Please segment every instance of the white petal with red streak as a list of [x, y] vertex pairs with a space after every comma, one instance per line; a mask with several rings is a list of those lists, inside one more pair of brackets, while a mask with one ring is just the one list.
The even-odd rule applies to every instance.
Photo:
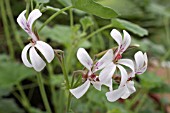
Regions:
[[30, 26], [30, 27], [32, 31], [32, 26], [35, 20], [37, 20], [42, 14], [39, 9], [34, 9], [29, 15], [28, 17], [28, 21], [27, 21]]
[[111, 49], [109, 49], [103, 57], [97, 62], [96, 63], [94, 69], [95, 69], [94, 72], [95, 72], [102, 69], [103, 68], [107, 65], [112, 62], [113, 58], [113, 50]]

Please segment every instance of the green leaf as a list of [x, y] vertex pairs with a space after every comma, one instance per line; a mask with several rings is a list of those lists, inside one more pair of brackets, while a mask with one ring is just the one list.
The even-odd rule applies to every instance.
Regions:
[[17, 62], [8, 61], [8, 62], [3, 61], [3, 62], [0, 63], [0, 88], [9, 88], [23, 80], [34, 75], [35, 75], [35, 71], [32, 69], [25, 67], [24, 64], [21, 64]]
[[47, 3], [51, 0], [35, 0], [35, 2], [40, 3]]
[[72, 0], [72, 3], [74, 7], [78, 9], [94, 15], [98, 16], [102, 18], [108, 19], [116, 17], [118, 14], [112, 9], [102, 5], [92, 0]]
[[71, 0], [58, 0], [58, 2], [60, 2], [63, 6], [68, 7], [66, 6], [71, 6], [72, 5]]
[[170, 85], [165, 83], [161, 84], [161, 86], [153, 89], [152, 88], [151, 92], [156, 93], [170, 93]]
[[0, 113], [24, 113], [24, 111], [20, 108], [19, 108], [13, 99], [0, 99]]
[[163, 80], [154, 73], [152, 72], [145, 72], [143, 75], [139, 75], [140, 81], [140, 82], [142, 86], [143, 87], [149, 90], [155, 88], [161, 87], [162, 83], [163, 85]]
[[9, 95], [12, 90], [12, 88], [0, 88], [0, 97]]
[[131, 18], [141, 17], [143, 16], [143, 12], [142, 11], [139, 7], [139, 6], [135, 4], [132, 0], [93, 0], [100, 4], [104, 6], [106, 6], [112, 9], [122, 17], [127, 17], [128, 19]]
[[94, 24], [92, 18], [90, 17], [86, 17], [88, 16], [85, 17], [80, 19], [80, 23], [82, 24], [83, 30], [84, 31], [85, 31], [91, 26]]
[[113, 27], [114, 27], [127, 30], [132, 32], [133, 33], [142, 37], [142, 36], [147, 35], [148, 35], [148, 31], [147, 30], [143, 28], [138, 25], [128, 21], [120, 19], [112, 19], [111, 24], [112, 22]]
[[[72, 32], [70, 27], [65, 25], [54, 25], [56, 26], [52, 27], [45, 26], [40, 33], [40, 36], [41, 40], [44, 39], [48, 39], [48, 38], [52, 39], [52, 40], [64, 45], [66, 47], [70, 47], [72, 43]], [[85, 42], [80, 45], [85, 48], [89, 48], [90, 46], [90, 42], [88, 41]], [[36, 25], [40, 27], [42, 24], [43, 23], [37, 22], [36, 21]], [[79, 29], [79, 26], [75, 26], [75, 29], [73, 30], [77, 30], [78, 27]], [[80, 32], [78, 32], [77, 35], [78, 37], [80, 34]]]

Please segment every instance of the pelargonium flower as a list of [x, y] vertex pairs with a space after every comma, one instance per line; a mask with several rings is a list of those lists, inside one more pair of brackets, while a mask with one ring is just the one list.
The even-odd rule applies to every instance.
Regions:
[[144, 73], [146, 71], [148, 63], [148, 59], [146, 53], [143, 54], [141, 51], [138, 51], [134, 56], [136, 64], [135, 62], [135, 70], [131, 72], [128, 76], [128, 80], [126, 82], [123, 86], [119, 86], [118, 89], [114, 90], [110, 90], [112, 91], [106, 93], [106, 98], [107, 96], [108, 101], [113, 102], [119, 99], [120, 98], [124, 99], [128, 98], [131, 94], [135, 92], [136, 90], [134, 86], [134, 81], [131, 80], [135, 77], [135, 74], [139, 75]]
[[106, 65], [111, 62], [113, 57], [113, 53], [112, 49], [108, 50], [104, 56], [99, 60], [95, 63], [93, 61], [88, 54], [84, 48], [79, 48], [77, 53], [77, 57], [81, 64], [86, 67], [88, 71], [82, 76], [85, 81], [82, 85], [76, 88], [72, 89], [70, 89], [70, 92], [77, 98], [79, 98], [83, 96], [87, 91], [90, 86], [91, 82], [92, 83], [94, 87], [98, 90], [101, 90], [101, 82], [98, 77], [95, 73], [96, 72], [99, 70], [103, 69]]
[[107, 92], [106, 95], [108, 101], [113, 102], [119, 99], [119, 98], [126, 99], [133, 93], [137, 90], [135, 89], [134, 85], [134, 81], [132, 81], [132, 76], [134, 75], [130, 74], [128, 77], [129, 77], [125, 84], [123, 85], [125, 86], [119, 86], [118, 89]]
[[144, 73], [146, 71], [148, 63], [148, 59], [146, 53], [143, 54], [141, 51], [138, 51], [137, 54], [136, 52], [134, 56], [136, 64], [135, 65], [135, 74], [139, 75]]
[[126, 82], [128, 79], [128, 74], [124, 67], [122, 65], [129, 67], [133, 72], [134, 70], [134, 64], [132, 60], [128, 59], [122, 59], [122, 55], [123, 53], [128, 47], [130, 45], [131, 39], [130, 35], [124, 30], [123, 31], [124, 35], [124, 39], [122, 39], [122, 37], [120, 33], [120, 32], [115, 29], [114, 28], [111, 32], [111, 35], [114, 40], [118, 43], [118, 47], [117, 50], [116, 50], [114, 55], [110, 64], [104, 68], [100, 74], [99, 79], [99, 80], [103, 80], [102, 82], [104, 83], [101, 83], [107, 86], [111, 89], [112, 89], [112, 77], [116, 69], [116, 66], [120, 71], [121, 75], [121, 79], [120, 86], [124, 86]]
[[[49, 64], [54, 58], [54, 52], [51, 46], [48, 44], [44, 42], [39, 40], [38, 36], [33, 32], [32, 27], [33, 23], [43, 14], [37, 9], [34, 9], [29, 15], [27, 20], [25, 16], [26, 10], [25, 10], [18, 16], [17, 21], [19, 25], [20, 25], [22, 29], [26, 31], [31, 38], [32, 39], [30, 43], [24, 47], [24, 48], [21, 55], [23, 63], [28, 67], [32, 67], [37, 71], [41, 71], [46, 65], [45, 61], [43, 60], [37, 52], [37, 50], [41, 52], [41, 53], [47, 61]], [[29, 52], [29, 59], [27, 56], [28, 50]], [[29, 60], [30, 58], [30, 62]]]

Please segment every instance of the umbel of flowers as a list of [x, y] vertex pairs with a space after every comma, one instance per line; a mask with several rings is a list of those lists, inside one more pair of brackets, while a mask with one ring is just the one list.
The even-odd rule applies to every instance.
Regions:
[[[82, 85], [78, 86], [79, 87], [69, 89], [69, 90], [77, 99], [81, 97], [86, 93], [89, 88], [91, 84], [95, 87], [94, 88], [100, 91], [102, 90], [101, 86], [104, 85], [108, 87], [109, 91], [105, 93], [108, 101], [113, 102], [119, 99], [120, 98], [125, 99], [129, 97], [130, 95], [136, 91], [134, 84], [133, 78], [137, 75], [143, 74], [146, 71], [147, 67], [148, 61], [146, 53], [143, 54], [140, 50], [134, 55], [134, 60], [129, 59], [125, 58], [122, 58], [123, 53], [126, 51], [129, 46], [131, 42], [131, 38], [128, 32], [124, 30], [123, 31], [123, 38], [120, 32], [115, 29], [113, 29], [110, 34], [115, 41], [117, 42], [118, 46], [115, 50], [111, 49], [107, 50], [107, 52], [97, 61], [93, 61], [89, 55], [84, 48], [79, 48], [77, 52], [77, 57], [80, 62], [86, 69], [87, 70], [83, 70], [82, 77]], [[28, 67], [32, 67], [38, 72], [42, 70], [46, 65], [46, 61], [50, 63], [54, 58], [54, 52], [51, 46], [48, 44], [44, 42], [39, 39], [38, 33], [34, 32], [32, 27], [34, 22], [43, 14], [37, 9], [34, 9], [29, 15], [27, 19], [25, 16], [26, 10], [25, 10], [18, 16], [17, 21], [18, 23], [21, 27], [31, 38], [31, 39], [30, 43], [25, 46], [23, 50], [21, 55], [23, 63]], [[117, 89], [113, 89], [113, 82], [116, 77], [120, 77], [120, 83], [118, 88]], [[44, 56], [45, 60], [47, 60], [45, 61], [41, 58], [37, 51], [38, 51]], [[116, 70], [120, 71], [120, 75], [117, 75]], [[125, 67], [129, 67], [128, 71]]]
[[[131, 42], [131, 38], [129, 34], [124, 29], [123, 32], [123, 38], [119, 31], [115, 29], [113, 29], [110, 34], [114, 40], [118, 43], [118, 48], [114, 51], [110, 48], [103, 57], [95, 63], [94, 62], [90, 57], [86, 51], [85, 49], [81, 48], [78, 49], [77, 56], [78, 59], [83, 66], [87, 68], [86, 73], [83, 74], [82, 79], [84, 83], [76, 88], [72, 89], [70, 89], [70, 92], [77, 98], [79, 98], [83, 96], [87, 91], [91, 83], [97, 90], [101, 91], [101, 86], [103, 85], [108, 86], [109, 90], [106, 94], [107, 100], [111, 102], [113, 102], [119, 99], [120, 98], [125, 99], [129, 97], [130, 95], [136, 91], [134, 84], [133, 78], [137, 75], [143, 74], [146, 70], [148, 61], [146, 53], [143, 54], [141, 51], [138, 51], [134, 56], [135, 61], [126, 58], [122, 58], [122, 54], [126, 51], [129, 46]], [[115, 77], [119, 77], [121, 78], [119, 86], [117, 89], [113, 89], [112, 84], [113, 86], [113, 81]], [[116, 68], [120, 71], [120, 75], [116, 75], [115, 72]], [[131, 70], [129, 71], [126, 70], [125, 66], [129, 68]], [[95, 73], [100, 70], [99, 74]]]

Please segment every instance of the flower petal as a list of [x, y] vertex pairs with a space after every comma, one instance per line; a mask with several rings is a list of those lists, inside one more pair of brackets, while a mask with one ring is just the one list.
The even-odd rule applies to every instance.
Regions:
[[122, 40], [122, 36], [118, 30], [114, 29], [113, 29], [110, 34], [114, 40], [119, 44], [117, 45], [121, 45]]
[[46, 66], [46, 64], [40, 56], [39, 56], [34, 47], [32, 47], [31, 46], [30, 51], [29, 53], [31, 62], [34, 69], [39, 72], [40, 71]]
[[31, 31], [32, 30], [32, 26], [35, 20], [37, 20], [42, 14], [39, 9], [35, 9], [29, 14], [28, 19], [28, 23], [30, 26]]
[[36, 41], [35, 47], [41, 52], [49, 64], [54, 58], [54, 51], [50, 45], [42, 41]]
[[119, 87], [121, 87], [125, 85], [128, 79], [128, 75], [126, 70], [120, 65], [117, 65], [117, 66], [119, 69], [121, 73], [121, 81]]
[[21, 28], [27, 32], [25, 29], [26, 27], [27, 29], [27, 21], [25, 17], [26, 10], [25, 10], [18, 16], [17, 21]]
[[128, 67], [133, 71], [134, 71], [134, 64], [132, 60], [128, 59], [122, 59], [118, 60], [118, 63], [124, 65]]
[[78, 99], [84, 95], [87, 91], [90, 86], [90, 81], [88, 80], [80, 86], [74, 89], [70, 89], [70, 92]]
[[113, 50], [111, 49], [109, 49], [103, 57], [97, 62], [96, 63], [94, 68], [94, 72], [95, 72], [102, 69], [103, 68], [107, 65], [112, 62], [113, 58]]
[[103, 84], [109, 87], [110, 87], [111, 90], [112, 88], [112, 82], [109, 80], [112, 80], [112, 77], [116, 69], [116, 65], [112, 63], [111, 63], [101, 71], [99, 75], [99, 81]]
[[28, 51], [31, 46], [31, 43], [27, 44], [29, 45], [26, 45], [22, 51], [21, 56], [22, 60], [25, 65], [25, 66], [30, 67], [32, 67], [32, 64], [28, 61], [27, 54]]
[[96, 89], [100, 91], [101, 91], [101, 86], [102, 84], [100, 82], [96, 81], [97, 82], [92, 81], [91, 82]]
[[122, 87], [117, 89], [106, 93], [107, 100], [111, 102], [113, 102], [117, 100], [123, 95], [125, 91], [125, 87]]
[[85, 66], [88, 70], [91, 70], [91, 68], [93, 64], [93, 62], [91, 58], [88, 54], [84, 48], [79, 48], [77, 53], [77, 57], [81, 64]]
[[129, 46], [131, 42], [131, 38], [129, 34], [129, 33], [124, 30], [123, 29], [124, 37], [123, 41], [120, 47], [120, 54], [122, 54]]
[[144, 59], [145, 61], [143, 53], [141, 51], [137, 51], [139, 52], [135, 53], [134, 58], [135, 58], [136, 66], [136, 70], [141, 69], [139, 68], [143, 67], [144, 63]]
[[125, 94], [124, 92], [123, 96], [120, 97], [123, 99], [127, 99], [130, 95], [136, 91], [135, 87], [134, 86], [134, 82], [132, 81], [128, 81], [125, 87], [126, 87]]

